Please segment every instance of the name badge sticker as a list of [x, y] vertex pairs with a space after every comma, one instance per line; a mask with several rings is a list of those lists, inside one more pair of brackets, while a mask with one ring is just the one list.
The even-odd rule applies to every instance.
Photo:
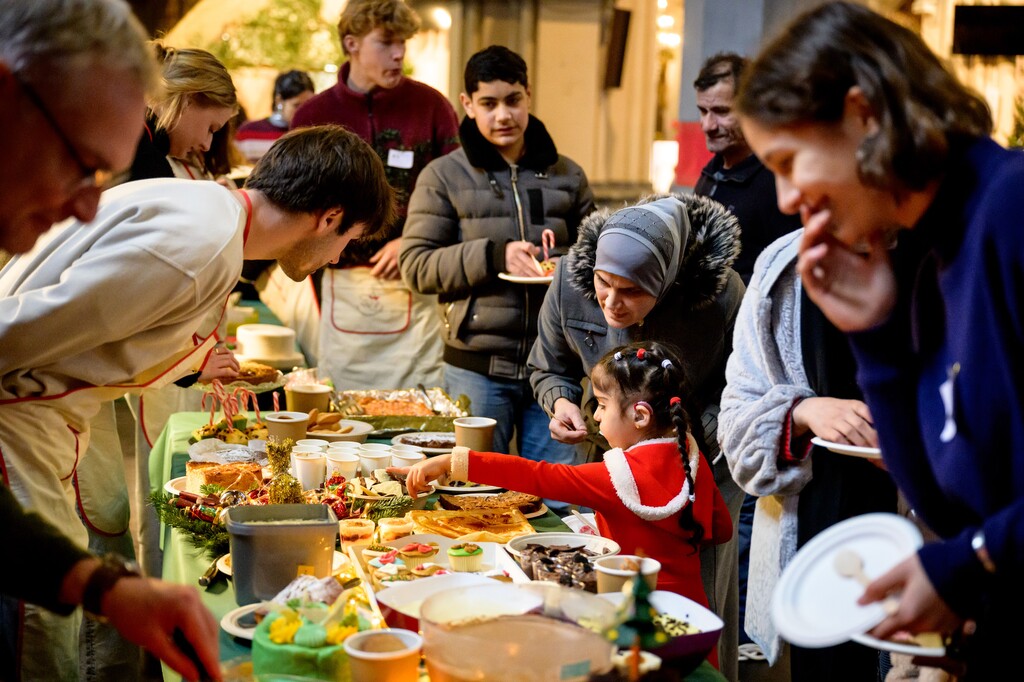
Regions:
[[395, 168], [406, 169], [412, 169], [414, 161], [414, 152], [410, 150], [406, 150], [390, 149], [388, 152], [387, 165]]

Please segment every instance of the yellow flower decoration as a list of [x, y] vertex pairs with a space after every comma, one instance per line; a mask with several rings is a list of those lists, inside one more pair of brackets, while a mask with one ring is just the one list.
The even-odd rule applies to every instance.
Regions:
[[293, 642], [295, 634], [302, 624], [302, 622], [297, 613], [289, 611], [283, 613], [270, 624], [269, 629], [269, 637], [271, 641], [277, 644], [288, 644]]
[[358, 632], [358, 628], [354, 626], [344, 626], [339, 624], [335, 624], [328, 629], [327, 634], [327, 642], [332, 645], [338, 645], [350, 636]]

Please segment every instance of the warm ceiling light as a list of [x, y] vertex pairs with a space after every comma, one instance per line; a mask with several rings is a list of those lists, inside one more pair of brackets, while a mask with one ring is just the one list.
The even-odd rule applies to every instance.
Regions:
[[658, 28], [665, 30], [669, 29], [673, 27], [675, 22], [673, 17], [671, 15], [663, 14], [658, 16], [656, 23], [657, 23]]
[[452, 16], [444, 7], [436, 7], [431, 10], [431, 15], [438, 27], [442, 30], [449, 30], [452, 25]]
[[678, 47], [681, 43], [682, 39], [678, 33], [664, 32], [657, 32], [657, 40], [659, 44], [665, 47], [672, 48]]

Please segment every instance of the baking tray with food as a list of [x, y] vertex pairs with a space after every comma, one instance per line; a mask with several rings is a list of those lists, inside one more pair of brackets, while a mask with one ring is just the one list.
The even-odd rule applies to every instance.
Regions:
[[464, 394], [453, 400], [441, 387], [386, 390], [361, 390], [341, 391], [336, 394], [337, 408], [344, 418], [366, 422], [374, 426], [376, 435], [382, 432], [415, 431], [450, 432], [454, 430], [453, 419], [469, 415], [469, 400]]

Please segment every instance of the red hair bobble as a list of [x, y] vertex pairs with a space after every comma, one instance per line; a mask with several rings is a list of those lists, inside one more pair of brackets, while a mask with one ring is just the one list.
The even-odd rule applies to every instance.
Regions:
[[670, 406], [674, 406], [680, 404], [682, 400], [678, 397], [672, 397], [669, 402]]
[[641, 348], [639, 348], [636, 353], [636, 356], [638, 360], [643, 361], [645, 357], [646, 353], [645, 349]]

